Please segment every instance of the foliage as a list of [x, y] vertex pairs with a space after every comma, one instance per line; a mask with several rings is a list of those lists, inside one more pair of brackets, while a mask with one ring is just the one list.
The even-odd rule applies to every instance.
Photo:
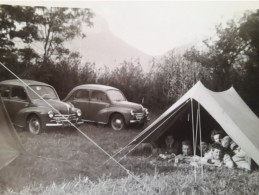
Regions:
[[206, 50], [200, 50], [193, 48], [187, 52], [185, 54], [186, 59], [190, 61], [195, 62], [209, 69], [211, 74], [211, 79], [207, 80], [207, 84], [210, 89], [218, 91], [226, 90], [232, 86], [234, 86], [252, 109], [258, 114], [259, 110], [258, 101], [254, 100], [259, 98], [259, 93], [254, 89], [258, 89], [259, 85], [259, 79], [258, 75], [259, 67], [259, 52], [258, 54], [259, 43], [258, 39], [259, 35], [259, 27], [258, 11], [254, 13], [247, 12], [239, 21], [232, 20], [228, 22], [226, 27], [223, 28], [221, 24], [216, 27], [217, 37], [212, 39], [205, 40]]
[[[75, 38], [77, 36], [85, 37], [86, 35], [81, 33], [82, 24], [92, 26], [93, 12], [89, 9], [61, 8], [31, 7], [2, 5], [0, 8], [0, 17], [1, 21], [0, 28], [1, 33], [0, 37], [1, 49], [0, 48], [1, 61], [4, 65], [20, 77], [24, 79], [34, 79], [48, 83], [57, 87], [57, 91], [63, 96], [74, 86], [78, 83], [77, 77], [79, 69], [78, 67], [81, 63], [81, 57], [78, 53], [70, 52], [64, 45], [65, 41]], [[2, 80], [13, 78], [4, 68], [1, 68], [0, 75]], [[71, 81], [68, 86], [64, 86], [67, 79]]]
[[137, 61], [125, 61], [122, 63], [117, 67], [113, 70], [110, 70], [106, 67], [105, 71], [101, 72], [101, 73], [98, 78], [97, 83], [114, 86], [114, 87], [118, 88], [123, 91], [128, 100], [141, 103], [143, 98], [146, 99], [148, 95], [147, 92], [147, 85], [149, 79], [144, 74], [143, 70], [139, 62]]
[[164, 55], [159, 62], [155, 62], [152, 69], [150, 76], [151, 77], [152, 85], [157, 86], [153, 88], [153, 92], [158, 89], [159, 89], [160, 98], [164, 99], [166, 105], [170, 105], [178, 99], [183, 95], [199, 80], [204, 80], [208, 77], [206, 68], [203, 67], [196, 63], [191, 63], [193, 62], [188, 61], [182, 56], [175, 51], [172, 51], [165, 56]]
[[[37, 53], [29, 46], [33, 41], [35, 39], [37, 39], [37, 30], [35, 26], [34, 27], [35, 21], [34, 16], [35, 9], [31, 7], [12, 6], [4, 5], [0, 5], [0, 49], [1, 63], [5, 64], [9, 69], [13, 70], [14, 73], [21, 76], [25, 74], [25, 70], [33, 64], [38, 57]], [[9, 73], [1, 67], [0, 72], [0, 76], [3, 80], [7, 79], [11, 77]]]
[[245, 55], [247, 55], [247, 60], [244, 64], [245, 73], [240, 88], [240, 92], [247, 102], [255, 112], [258, 116], [259, 114], [259, 104], [258, 100], [259, 98], [259, 94], [257, 89], [259, 88], [259, 10], [257, 10], [257, 12], [247, 16], [247, 20], [240, 26], [240, 36], [248, 42], [250, 43], [249, 46], [250, 49], [245, 51]]
[[44, 49], [43, 58], [43, 62], [53, 59], [52, 60], [58, 61], [62, 60], [63, 56], [69, 55], [70, 51], [64, 47], [64, 42], [72, 39], [78, 36], [85, 37], [86, 35], [81, 33], [81, 27], [83, 23], [89, 26], [92, 26], [91, 18], [94, 16], [90, 9], [61, 8], [53, 8], [37, 7], [36, 17], [38, 18], [37, 28], [39, 32], [38, 33], [38, 40], [43, 43]]
[[[128, 100], [139, 103], [144, 102], [144, 106], [154, 110], [163, 110], [167, 108], [178, 99], [200, 79], [209, 89], [216, 91], [222, 91], [234, 86], [251, 108], [258, 114], [259, 110], [259, 94], [256, 90], [259, 86], [259, 39], [259, 11], [254, 13], [248, 12], [238, 20], [230, 20], [225, 26], [221, 25], [216, 26], [217, 36], [204, 41], [205, 49], [191, 48], [183, 55], [173, 51], [158, 59], [153, 60], [151, 70], [148, 74], [144, 72], [138, 60], [124, 61], [112, 71], [107, 67], [97, 70], [94, 63], [86, 62], [82, 67], [80, 54], [69, 51], [65, 46], [64, 42], [77, 36], [86, 37], [81, 32], [82, 24], [92, 26], [91, 18], [95, 15], [88, 9], [55, 8], [8, 6], [1, 6], [0, 12], [1, 26], [0, 24], [1, 61], [22, 79], [33, 79], [49, 83], [54, 86], [62, 99], [75, 86], [80, 84], [97, 83], [114, 86], [122, 90]], [[14, 78], [1, 67], [0, 74], [1, 80]]]

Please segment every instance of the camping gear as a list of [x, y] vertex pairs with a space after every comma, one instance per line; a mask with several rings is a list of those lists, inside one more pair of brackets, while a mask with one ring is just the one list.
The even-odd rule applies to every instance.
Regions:
[[241, 147], [244, 151], [249, 156], [259, 165], [259, 120], [258, 118], [245, 103], [238, 94], [233, 87], [223, 92], [213, 92], [208, 89], [199, 81], [183, 96], [150, 125], [137, 136], [130, 144], [137, 144], [143, 142], [155, 142], [159, 144], [168, 134], [172, 134], [177, 139], [183, 140], [188, 139], [193, 141], [194, 148], [199, 141], [208, 141], [210, 138], [211, 131], [216, 128], [222, 128], [235, 143]]

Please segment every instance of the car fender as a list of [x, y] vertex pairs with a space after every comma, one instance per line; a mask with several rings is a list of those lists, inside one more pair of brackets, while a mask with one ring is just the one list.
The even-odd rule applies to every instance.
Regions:
[[130, 122], [130, 116], [131, 118], [130, 111], [132, 111], [128, 108], [124, 108], [120, 107], [122, 108], [118, 107], [120, 108], [116, 107], [111, 107], [107, 109], [108, 114], [108, 118], [110, 121], [110, 116], [111, 118], [112, 114], [117, 113], [121, 114], [124, 118], [126, 124], [127, 126]]
[[22, 109], [16, 114], [15, 119], [13, 123], [18, 126], [23, 127], [25, 127], [28, 119], [29, 115], [34, 114], [38, 116], [39, 117], [42, 124], [42, 127], [45, 127], [45, 125], [49, 120], [48, 113], [50, 110], [49, 108], [41, 107], [30, 107], [28, 108], [24, 108]]

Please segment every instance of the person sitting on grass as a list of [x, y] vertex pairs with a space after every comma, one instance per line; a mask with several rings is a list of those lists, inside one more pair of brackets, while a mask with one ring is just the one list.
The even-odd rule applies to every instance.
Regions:
[[223, 147], [224, 153], [228, 154], [232, 157], [234, 155], [233, 150], [230, 149], [230, 145], [232, 142], [231, 138], [228, 136], [224, 136], [221, 141], [221, 146]]
[[234, 162], [238, 168], [243, 169], [250, 171], [251, 171], [251, 158], [249, 158], [243, 150], [234, 142], [233, 142], [230, 147], [231, 149], [234, 153], [234, 156], [233, 154], [232, 158]]
[[165, 138], [165, 142], [167, 150], [167, 153], [172, 154], [170, 153], [178, 154], [180, 149], [181, 145], [178, 140], [177, 140], [171, 135], [170, 135]]
[[206, 163], [211, 164], [215, 166], [222, 167], [220, 166], [225, 166], [229, 168], [233, 168], [234, 166], [234, 164], [230, 156], [231, 155], [225, 154], [224, 155], [224, 151], [221, 145], [216, 143], [215, 143], [213, 144], [212, 144], [210, 152], [207, 153], [201, 160], [202, 163]]
[[190, 162], [190, 161], [192, 157], [192, 149], [191, 142], [188, 140], [184, 140], [186, 141], [182, 141], [182, 154], [177, 155], [175, 159], [175, 164], [177, 164], [179, 162]]
[[192, 154], [192, 149], [191, 142], [188, 140], [186, 140], [182, 142], [182, 155], [185, 156], [191, 156]]
[[213, 130], [211, 133], [211, 139], [213, 143], [219, 143], [220, 145], [221, 141], [222, 137], [223, 139], [223, 132], [218, 130]]
[[176, 141], [172, 135], [167, 135], [169, 136], [166, 136], [165, 140], [164, 140], [166, 148], [163, 150], [161, 150], [161, 154], [158, 156], [162, 159], [170, 159], [175, 157], [178, 152], [179, 148], [179, 142], [177, 140]]
[[209, 152], [209, 144], [207, 142], [203, 141], [201, 141], [199, 146], [198, 144], [198, 146], [199, 152], [201, 157], [205, 157], [203, 156]]

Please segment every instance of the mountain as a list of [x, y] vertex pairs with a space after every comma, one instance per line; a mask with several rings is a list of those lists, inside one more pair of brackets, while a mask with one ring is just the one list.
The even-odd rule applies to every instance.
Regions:
[[110, 31], [108, 23], [100, 16], [96, 15], [93, 21], [94, 25], [92, 28], [88, 27], [83, 27], [83, 31], [87, 36], [84, 38], [77, 38], [67, 43], [67, 45], [71, 50], [80, 52], [83, 58], [82, 59], [83, 65], [86, 61], [90, 62], [94, 62], [96, 65], [96, 67], [102, 67], [105, 65], [111, 69], [115, 68], [117, 66], [124, 61], [131, 61], [135, 62], [138, 59], [144, 71], [148, 71], [151, 67], [150, 63], [153, 57], [145, 53], [130, 45], [115, 35]]

